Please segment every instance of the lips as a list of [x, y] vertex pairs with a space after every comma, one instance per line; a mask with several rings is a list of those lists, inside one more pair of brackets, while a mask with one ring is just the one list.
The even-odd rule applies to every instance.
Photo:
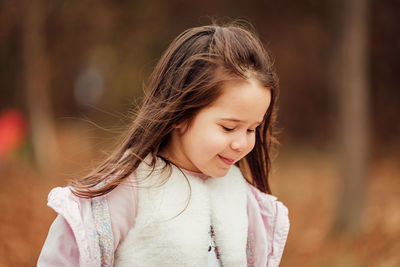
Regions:
[[230, 166], [231, 165], [235, 162], [233, 161], [235, 160], [227, 158], [220, 155], [218, 155], [222, 162], [226, 163], [225, 164]]

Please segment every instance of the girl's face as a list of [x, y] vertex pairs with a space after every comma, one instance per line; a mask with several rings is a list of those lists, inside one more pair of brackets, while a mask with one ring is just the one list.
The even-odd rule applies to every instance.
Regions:
[[240, 80], [232, 80], [225, 83], [222, 89], [222, 94], [218, 97], [214, 103], [200, 110], [189, 125], [185, 122], [181, 123], [172, 131], [170, 140], [163, 152], [165, 156], [181, 168], [191, 171], [200, 172], [209, 176], [216, 177], [221, 177], [226, 175], [231, 166], [242, 158], [252, 150], [255, 144], [255, 129], [262, 122], [271, 100], [271, 94], [270, 90], [260, 85], [256, 80], [251, 79], [246, 81]]

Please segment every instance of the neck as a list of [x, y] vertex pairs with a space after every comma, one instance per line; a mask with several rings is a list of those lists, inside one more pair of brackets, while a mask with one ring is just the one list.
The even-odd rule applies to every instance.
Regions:
[[170, 163], [174, 165], [182, 171], [187, 174], [191, 176], [197, 177], [203, 180], [210, 178], [210, 176], [198, 171], [189, 170], [183, 167], [178, 164], [173, 160], [165, 153], [159, 153], [158, 156], [159, 157], [165, 161]]

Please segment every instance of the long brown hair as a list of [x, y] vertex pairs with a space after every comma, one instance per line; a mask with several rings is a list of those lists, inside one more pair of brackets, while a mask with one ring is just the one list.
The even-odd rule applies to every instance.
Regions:
[[[223, 83], [230, 79], [255, 79], [262, 85], [271, 90], [271, 102], [263, 121], [256, 131], [256, 140], [254, 149], [245, 157], [237, 163], [249, 181], [260, 190], [267, 193], [271, 192], [268, 181], [271, 162], [270, 153], [271, 147], [275, 142], [272, 131], [276, 115], [276, 105], [278, 94], [278, 82], [270, 57], [257, 37], [252, 31], [238, 25], [230, 24], [221, 26], [211, 25], [188, 29], [176, 37], [164, 53], [150, 77], [149, 82], [145, 90], [145, 97], [142, 105], [133, 121], [131, 126], [118, 148], [99, 166], [87, 176], [79, 180], [71, 182], [72, 191], [75, 195], [88, 198], [103, 195], [111, 191], [128, 177], [138, 166], [146, 156], [151, 155], [152, 159], [151, 166], [155, 166], [157, 156], [167, 142], [174, 125], [184, 121], [190, 122], [199, 110], [209, 105], [219, 97]], [[169, 164], [168, 160], [163, 159]]]

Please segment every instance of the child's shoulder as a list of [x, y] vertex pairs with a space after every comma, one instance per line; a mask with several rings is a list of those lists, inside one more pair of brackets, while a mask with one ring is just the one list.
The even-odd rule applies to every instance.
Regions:
[[[282, 256], [289, 231], [290, 225], [288, 213], [288, 210], [284, 204], [276, 199], [277, 197], [262, 192], [248, 183], [247, 205], [249, 228], [248, 233], [251, 246], [261, 248], [263, 248], [257, 251], [267, 251], [268, 253], [261, 255], [256, 255], [258, 259], [264, 262], [268, 259], [269, 264], [272, 266], [278, 266]], [[267, 240], [262, 239], [261, 236], [268, 236]]]
[[263, 192], [258, 189], [246, 180], [238, 166], [232, 166], [227, 176], [231, 177], [229, 178], [235, 177], [246, 182], [248, 195], [252, 197], [258, 203], [262, 206], [269, 205], [274, 205], [277, 203], [282, 206], [282, 210], [287, 208], [279, 201], [278, 200], [276, 196], [266, 193]]
[[85, 198], [77, 196], [72, 192], [72, 188], [70, 186], [60, 187], [56, 187], [51, 190], [48, 196], [48, 201], [47, 205], [58, 213], [62, 215], [67, 212], [73, 212], [76, 210], [82, 211], [83, 209], [88, 208], [85, 206], [91, 206], [93, 201], [99, 201], [106, 200], [109, 206], [123, 207], [125, 209], [130, 210], [134, 207], [134, 203], [136, 199], [136, 190], [134, 184], [135, 175], [133, 174], [130, 176], [110, 192], [102, 196], [91, 198]]
[[67, 218], [72, 218], [79, 217], [81, 212], [89, 208], [90, 208], [91, 199], [81, 198], [73, 194], [71, 189], [68, 185], [67, 187], [59, 187], [53, 188], [50, 192], [48, 196], [48, 200], [47, 205], [59, 214]]
[[117, 245], [134, 225], [137, 212], [137, 189], [135, 186], [135, 174], [133, 174], [114, 189], [111, 192], [104, 196], [103, 201], [107, 204], [110, 216], [114, 239]]
[[48, 201], [47, 205], [60, 215], [66, 220], [73, 230], [84, 229], [89, 228], [93, 228], [96, 220], [99, 219], [109, 221], [112, 228], [114, 243], [116, 246], [120, 241], [134, 225], [135, 221], [137, 207], [136, 190], [133, 184], [135, 177], [133, 173], [132, 175], [110, 192], [102, 196], [91, 198], [84, 198], [74, 195], [70, 187], [57, 187], [51, 190], [48, 196]]

